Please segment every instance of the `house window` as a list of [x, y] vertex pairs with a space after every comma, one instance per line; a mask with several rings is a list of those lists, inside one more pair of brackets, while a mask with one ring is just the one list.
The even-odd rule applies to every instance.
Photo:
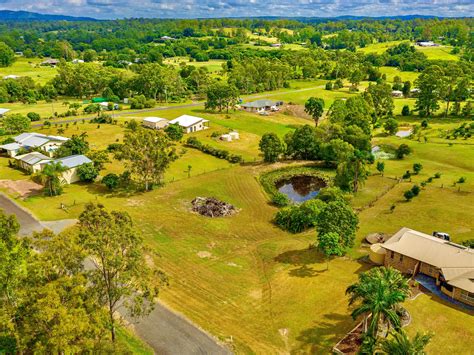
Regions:
[[403, 256], [404, 255], [400, 254], [399, 261], [402, 262], [403, 260]]
[[394, 251], [391, 251], [390, 254], [390, 258], [393, 259], [394, 259], [394, 255], [395, 255]]
[[460, 297], [462, 299], [470, 302], [474, 302], [474, 293], [471, 293], [467, 291], [463, 290], [461, 290]]

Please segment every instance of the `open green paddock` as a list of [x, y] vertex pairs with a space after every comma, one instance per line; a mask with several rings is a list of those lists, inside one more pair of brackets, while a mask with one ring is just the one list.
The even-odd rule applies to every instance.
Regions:
[[57, 73], [57, 69], [49, 66], [40, 66], [40, 64], [44, 59], [34, 58], [16, 57], [14, 63], [8, 67], [4, 67], [0, 68], [0, 78], [8, 75], [27, 76], [31, 77], [36, 83], [43, 85], [55, 77]]
[[[120, 208], [130, 213], [145, 239], [148, 246], [157, 252], [156, 263], [170, 276], [170, 286], [161, 293], [165, 302], [234, 348], [237, 353], [328, 353], [333, 345], [354, 326], [344, 293], [346, 287], [357, 279], [357, 274], [370, 267], [358, 258], [367, 255], [367, 248], [360, 243], [367, 234], [375, 232], [392, 233], [405, 226], [429, 233], [435, 230], [448, 231], [456, 242], [474, 237], [474, 157], [472, 153], [473, 139], [452, 141], [437, 137], [441, 132], [458, 126], [462, 120], [434, 119], [423, 133], [428, 135], [428, 142], [385, 136], [376, 131], [373, 143], [397, 146], [406, 142], [414, 152], [403, 160], [386, 160], [385, 176], [378, 175], [373, 167], [371, 176], [352, 200], [353, 206], [359, 210], [360, 225], [355, 246], [348, 257], [332, 259], [326, 272], [326, 260], [315, 250], [307, 247], [316, 241], [316, 232], [312, 230], [296, 235], [285, 232], [273, 225], [272, 219], [277, 209], [271, 205], [257, 179], [263, 172], [288, 165], [286, 163], [238, 165], [232, 164], [178, 144], [176, 150], [184, 155], [171, 165], [165, 176], [165, 185], [150, 192], [129, 194], [110, 192], [98, 182], [91, 184], [73, 184], [65, 187], [65, 194], [56, 197], [34, 196], [23, 198], [7, 191], [16, 201], [44, 220], [77, 218], [87, 202], [99, 202], [111, 209]], [[244, 156], [250, 161], [259, 160], [258, 141], [263, 133], [270, 131], [282, 136], [297, 124], [312, 123], [308, 120], [279, 113], [263, 116], [246, 112], [214, 113], [204, 112], [202, 107], [186, 107], [161, 111], [126, 114], [114, 125], [82, 123], [63, 125], [65, 136], [87, 132], [92, 149], [105, 149], [108, 144], [122, 141], [126, 121], [147, 116], [160, 116], [171, 119], [183, 114], [193, 114], [210, 120], [211, 128], [194, 134], [202, 141]], [[433, 330], [436, 334], [429, 349], [443, 348], [447, 352], [457, 353], [474, 342], [474, 316], [423, 295], [405, 304], [413, 316], [408, 332]], [[240, 210], [235, 216], [211, 220], [191, 212], [191, 200], [198, 196], [213, 196], [233, 204]], [[276, 91], [266, 97], [302, 103], [310, 96], [327, 93], [327, 101], [350, 93], [345, 90], [330, 92], [302, 81], [300, 91], [294, 88]], [[441, 179], [435, 179], [410, 202], [404, 202], [403, 192], [437, 172], [442, 174]], [[27, 175], [8, 167], [8, 159], [0, 157], [0, 179], [29, 179]], [[231, 129], [239, 131], [242, 140], [228, 143], [211, 139], [210, 134]], [[423, 170], [410, 181], [398, 182], [398, 178], [416, 162], [423, 163]], [[102, 174], [123, 171], [123, 166], [114, 160]], [[407, 126], [421, 122], [418, 117], [400, 118], [400, 123]], [[57, 126], [37, 131], [57, 135]], [[453, 185], [462, 175], [468, 179], [464, 184]], [[458, 336], [462, 320], [462, 338]], [[193, 166], [188, 178], [188, 165]]]

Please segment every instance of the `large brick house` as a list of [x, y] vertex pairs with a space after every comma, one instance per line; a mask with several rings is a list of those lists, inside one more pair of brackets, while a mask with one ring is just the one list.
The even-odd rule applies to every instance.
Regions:
[[420, 273], [432, 277], [436, 284], [444, 294], [456, 300], [474, 307], [474, 250], [439, 238], [406, 228], [402, 229], [381, 245], [386, 251], [384, 261], [384, 265], [393, 267], [406, 274], [409, 274], [414, 276]]

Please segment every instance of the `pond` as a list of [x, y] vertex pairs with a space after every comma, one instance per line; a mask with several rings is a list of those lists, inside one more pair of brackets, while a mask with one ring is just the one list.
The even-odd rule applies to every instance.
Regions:
[[280, 193], [284, 194], [292, 201], [296, 203], [300, 203], [306, 201], [315, 197], [319, 194], [320, 189], [326, 186], [326, 184], [324, 180], [320, 178], [312, 176], [302, 175], [298, 175], [292, 177], [288, 179], [281, 180], [276, 183], [276, 187]]

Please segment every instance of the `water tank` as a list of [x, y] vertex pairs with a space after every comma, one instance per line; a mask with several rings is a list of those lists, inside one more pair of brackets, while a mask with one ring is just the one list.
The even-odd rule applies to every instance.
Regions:
[[378, 265], [383, 265], [386, 252], [387, 251], [383, 248], [381, 243], [377, 243], [370, 246], [369, 259], [374, 263]]

